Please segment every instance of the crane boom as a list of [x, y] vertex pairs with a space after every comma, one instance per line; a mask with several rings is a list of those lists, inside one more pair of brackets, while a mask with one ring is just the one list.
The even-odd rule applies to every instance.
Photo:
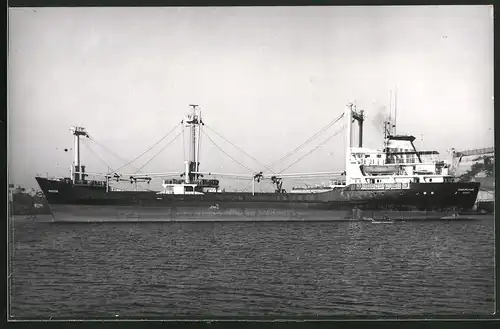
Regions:
[[484, 148], [468, 150], [460, 151], [453, 151], [453, 157], [452, 164], [451, 173], [455, 174], [461, 161], [464, 156], [472, 156], [490, 154], [494, 154], [494, 147], [487, 147], [489, 148]]
[[456, 152], [454, 152], [454, 157], [470, 156], [481, 155], [487, 154], [494, 153], [494, 147], [487, 147], [489, 148], [485, 148], [477, 149], [467, 150]]

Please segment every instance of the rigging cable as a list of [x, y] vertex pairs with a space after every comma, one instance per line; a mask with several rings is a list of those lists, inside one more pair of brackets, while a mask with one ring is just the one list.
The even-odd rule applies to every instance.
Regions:
[[295, 153], [305, 146], [320, 135], [322, 133], [328, 129], [340, 120], [344, 115], [344, 113], [342, 113], [342, 114], [327, 125], [324, 127], [318, 132], [311, 137], [306, 141], [297, 147], [292, 151], [288, 153], [280, 159], [271, 165], [270, 167], [273, 167], [281, 162], [282, 162]]
[[248, 170], [249, 172], [253, 173], [255, 172], [246, 166], [242, 164], [236, 160], [228, 154], [213, 141], [208, 134], [204, 131], [202, 131], [209, 140], [223, 153], [236, 163], [241, 166]]
[[[236, 145], [228, 140], [220, 134], [218, 133], [207, 125], [205, 125], [205, 126], [220, 137], [227, 142], [233, 146], [238, 149], [243, 153], [249, 157], [261, 166], [265, 168], [274, 174], [274, 173], [271, 168], [261, 163], [256, 159], [252, 156]], [[208, 135], [207, 136], [208, 138]]]
[[243, 188], [241, 192], [247, 192], [250, 187], [251, 189], [251, 186], [252, 182], [250, 182], [244, 189]]
[[156, 154], [148, 161], [138, 169], [135, 173], [135, 174], [139, 172], [141, 170], [148, 164], [153, 160], [160, 154], [171, 144], [181, 135], [182, 131], [181, 131], [167, 144]]
[[320, 144], [311, 150], [295, 161], [287, 167], [278, 173], [280, 173], [280, 175], [284, 171], [288, 169], [295, 164], [301, 160], [308, 155], [312, 153], [320, 147], [327, 143], [330, 140], [341, 132], [346, 128], [346, 125], [344, 125], [340, 130], [336, 132], [325, 140]]
[[108, 168], [108, 172], [106, 173], [110, 174], [109, 173], [114, 171], [108, 163], [107, 163], [95, 152], [93, 150], [90, 146], [89, 144], [88, 146], [86, 142], [85, 144], [85, 140], [82, 140], [83, 143], [82, 143], [90, 152]]
[[[118, 159], [124, 162], [126, 162], [129, 160], [126, 160], [115, 153], [100, 143], [94, 138], [88, 134], [89, 138], [90, 139], [92, 140], [98, 145], [102, 148], [107, 151], [111, 154], [113, 155]], [[135, 167], [133, 166], [133, 168], [137, 168]]]
[[[167, 138], [180, 124], [174, 126], [168, 133], [153, 145], [150, 147], [145, 151], [135, 158], [124, 165], [115, 170], [115, 172], [120, 171], [118, 170], [122, 169], [138, 159], [155, 147], [157, 145]], [[140, 171], [140, 169], [136, 171]]]
[[216, 174], [206, 173], [208, 174], [203, 174], [215, 178], [220, 177], [224, 177], [225, 180], [242, 180], [247, 181], [252, 178], [240, 176], [232, 176], [234, 175], [229, 176], [222, 174]]

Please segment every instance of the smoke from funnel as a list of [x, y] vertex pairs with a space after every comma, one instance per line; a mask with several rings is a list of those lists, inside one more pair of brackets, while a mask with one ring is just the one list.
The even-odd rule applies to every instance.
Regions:
[[386, 106], [378, 106], [375, 111], [375, 115], [373, 116], [372, 123], [378, 132], [383, 133], [384, 122], [389, 120], [389, 114], [388, 110]]

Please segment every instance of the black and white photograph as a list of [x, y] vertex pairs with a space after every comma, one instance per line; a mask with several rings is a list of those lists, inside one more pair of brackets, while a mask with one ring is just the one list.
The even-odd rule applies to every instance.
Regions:
[[7, 8], [7, 177], [8, 181], [7, 248], [7, 321], [213, 319], [384, 318], [463, 316], [491, 316], [495, 311], [494, 22], [492, 5], [426, 6], [26, 7]]

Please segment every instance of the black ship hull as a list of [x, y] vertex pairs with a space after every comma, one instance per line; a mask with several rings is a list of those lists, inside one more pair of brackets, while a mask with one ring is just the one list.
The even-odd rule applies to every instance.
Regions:
[[239, 217], [250, 218], [271, 217], [286, 219], [292, 218], [303, 219], [314, 216], [344, 219], [352, 217], [353, 207], [368, 212], [389, 212], [398, 217], [413, 216], [425, 218], [447, 215], [451, 209], [468, 210], [474, 206], [480, 183], [411, 183], [399, 188], [393, 184], [388, 188], [384, 186], [374, 186], [370, 189], [351, 186], [326, 192], [297, 194], [293, 193], [222, 193], [206, 193], [202, 195], [188, 195], [160, 194], [148, 191], [106, 191], [106, 187], [87, 184], [76, 185], [67, 180], [58, 180], [36, 177], [37, 182], [45, 195], [56, 219], [81, 217], [82, 218], [102, 218], [119, 220], [134, 219], [163, 220], [185, 218], [204, 218]]

